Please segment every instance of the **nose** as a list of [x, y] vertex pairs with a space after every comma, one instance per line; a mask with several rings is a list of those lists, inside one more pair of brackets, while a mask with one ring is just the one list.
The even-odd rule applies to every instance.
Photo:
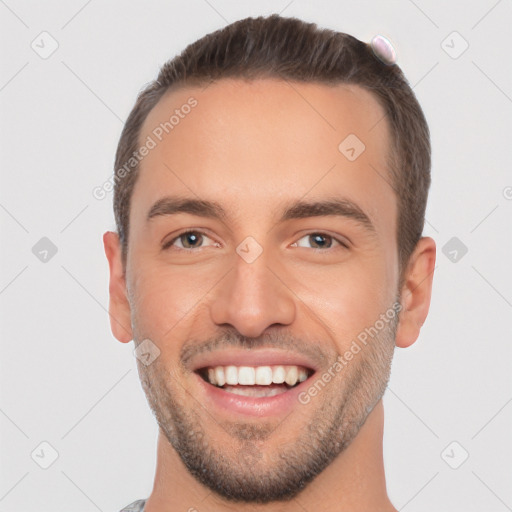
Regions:
[[249, 263], [237, 256], [234, 267], [216, 287], [216, 292], [212, 298], [210, 310], [212, 321], [219, 326], [225, 327], [229, 326], [233, 327], [242, 335], [248, 337], [259, 337], [270, 326], [283, 326], [292, 324], [296, 314], [296, 306], [293, 293], [267, 264], [267, 259], [262, 255], [256, 261]]

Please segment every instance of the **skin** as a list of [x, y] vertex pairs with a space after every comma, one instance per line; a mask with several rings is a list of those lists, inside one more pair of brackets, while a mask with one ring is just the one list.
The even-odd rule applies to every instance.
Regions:
[[[206, 88], [187, 87], [168, 93], [147, 117], [140, 138], [141, 142], [192, 95], [199, 103], [143, 160], [132, 198], [127, 263], [124, 269], [118, 235], [113, 232], [104, 233], [104, 246], [110, 269], [110, 315], [113, 334], [122, 343], [150, 338], [161, 354], [149, 367], [138, 362], [142, 384], [160, 427], [154, 489], [146, 505], [146, 512], [182, 511], [263, 511], [284, 512], [302, 510], [379, 512], [396, 510], [387, 496], [382, 451], [384, 414], [381, 397], [386, 385], [394, 346], [407, 347], [416, 341], [429, 310], [436, 251], [434, 239], [421, 237], [404, 272], [403, 288], [398, 289], [397, 206], [394, 190], [383, 180], [390, 137], [387, 122], [376, 123], [385, 113], [370, 93], [356, 86], [329, 86], [270, 80], [245, 81], [229, 79], [212, 84]], [[328, 368], [338, 355], [346, 353], [352, 341], [391, 307], [398, 297], [403, 308], [395, 325], [391, 322], [307, 405], [298, 404], [286, 418], [239, 418], [219, 411], [206, 402], [190, 370], [181, 359], [182, 350], [225, 339], [234, 348], [247, 338], [262, 346], [314, 351]], [[248, 482], [281, 477], [289, 466], [280, 466], [283, 454], [306, 467], [315, 454], [314, 441], [321, 442], [334, 455], [301, 491], [285, 499], [267, 502], [233, 501], [209, 488], [191, 473], [184, 459], [195, 456], [215, 466], [228, 482], [235, 477]], [[354, 219], [330, 215], [280, 221], [282, 209], [297, 200], [317, 201], [334, 198], [349, 198], [367, 214], [376, 229], [372, 233]], [[227, 213], [221, 220], [184, 213], [146, 218], [151, 206], [166, 194], [218, 202]], [[203, 230], [208, 237], [196, 248], [179, 250], [179, 241], [164, 250], [161, 246], [187, 229]], [[337, 147], [352, 132], [366, 145], [366, 150], [351, 163]], [[238, 245], [250, 235], [264, 250], [254, 262], [248, 263], [235, 252]], [[307, 235], [324, 233], [347, 244], [319, 247]], [[190, 446], [176, 450], [180, 426], [196, 437]], [[253, 435], [244, 441], [241, 432], [249, 427]], [[333, 424], [338, 427], [326, 436], [325, 429]]]

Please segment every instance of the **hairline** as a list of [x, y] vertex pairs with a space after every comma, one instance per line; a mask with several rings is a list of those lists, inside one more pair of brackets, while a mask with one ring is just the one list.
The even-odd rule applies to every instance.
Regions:
[[[173, 94], [188, 89], [194, 90], [203, 87], [203, 91], [213, 83], [232, 82], [241, 82], [250, 83], [267, 80], [286, 83], [314, 84], [334, 89], [339, 86], [344, 86], [348, 88], [359, 88], [369, 93], [383, 110], [388, 137], [386, 154], [384, 160], [385, 170], [389, 179], [395, 200], [396, 208], [395, 244], [397, 245], [399, 270], [401, 275], [403, 270], [401, 262], [399, 242], [399, 234], [401, 210], [400, 199], [396, 192], [396, 182], [401, 172], [398, 137], [393, 131], [391, 124], [388, 119], [388, 111], [387, 106], [379, 95], [375, 92], [375, 88], [368, 87], [363, 84], [342, 79], [338, 80], [325, 80], [312, 78], [307, 80], [287, 79], [275, 73], [265, 71], [258, 73], [248, 73], [240, 75], [227, 75], [213, 80], [206, 76], [195, 76], [177, 81], [167, 86], [163, 86], [155, 79], [150, 85], [156, 84], [163, 88], [160, 92], [157, 99], [140, 123], [136, 138], [136, 146], [140, 147], [145, 125], [150, 115], [164, 100]], [[141, 161], [134, 168], [135, 177], [130, 191], [126, 229], [121, 249], [123, 268], [126, 269], [132, 200], [135, 188], [139, 178]]]

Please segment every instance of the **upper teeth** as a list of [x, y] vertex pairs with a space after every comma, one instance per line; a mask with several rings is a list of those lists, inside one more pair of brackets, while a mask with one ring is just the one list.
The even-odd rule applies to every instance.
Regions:
[[297, 382], [301, 382], [307, 379], [309, 371], [305, 368], [297, 366], [278, 366], [260, 366], [256, 367], [244, 366], [218, 366], [208, 368], [207, 374], [209, 383], [219, 386], [226, 384], [231, 385], [269, 385], [273, 383], [278, 384], [285, 382], [290, 386], [294, 386]]

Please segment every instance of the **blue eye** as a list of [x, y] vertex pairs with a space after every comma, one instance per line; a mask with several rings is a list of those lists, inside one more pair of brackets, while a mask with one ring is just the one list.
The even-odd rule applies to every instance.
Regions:
[[[180, 234], [171, 240], [164, 244], [163, 249], [167, 249], [172, 246], [179, 248], [177, 249], [189, 250], [203, 247], [211, 245], [218, 245], [212, 240], [203, 233], [199, 231], [193, 231], [189, 230]], [[212, 242], [207, 244], [207, 241]]]
[[310, 233], [300, 239], [292, 245], [298, 247], [307, 247], [317, 249], [328, 249], [332, 247], [336, 244], [346, 247], [346, 245], [337, 240], [330, 235], [322, 233]]
[[[172, 248], [189, 251], [206, 247], [211, 246], [219, 247], [220, 245], [202, 232], [197, 230], [188, 230], [179, 234], [164, 244], [161, 248], [164, 250]], [[348, 248], [346, 244], [328, 234], [319, 232], [314, 232], [301, 237], [297, 242], [290, 244], [295, 247], [302, 247], [320, 250], [331, 249], [337, 245], [343, 247]]]

